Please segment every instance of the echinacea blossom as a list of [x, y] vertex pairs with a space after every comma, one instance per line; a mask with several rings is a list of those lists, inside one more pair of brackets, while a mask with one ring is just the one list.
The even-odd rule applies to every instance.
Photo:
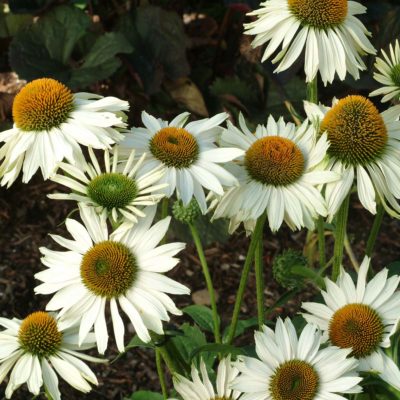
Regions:
[[71, 189], [72, 193], [59, 193], [48, 195], [50, 199], [73, 200], [94, 207], [98, 213], [102, 213], [104, 209], [114, 223], [124, 222], [127, 227], [137, 222], [138, 218], [146, 216], [142, 209], [146, 206], [157, 204], [164, 195], [161, 191], [167, 185], [157, 183], [165, 172], [158, 168], [138, 177], [138, 173], [145, 159], [145, 154], [135, 162], [135, 151], [133, 150], [126, 161], [120, 162], [118, 158], [118, 146], [114, 146], [112, 159], [107, 148], [104, 153], [105, 171], [102, 170], [92, 149], [88, 148], [91, 163], [86, 163], [79, 168], [66, 163], [59, 164], [60, 170], [64, 171], [66, 175], [56, 174], [50, 179]]
[[182, 200], [184, 206], [188, 205], [192, 198], [196, 199], [203, 213], [207, 210], [204, 188], [220, 195], [224, 194], [224, 188], [232, 186], [237, 184], [237, 179], [221, 165], [241, 155], [242, 151], [237, 148], [219, 148], [216, 143], [222, 131], [220, 125], [229, 116], [225, 113], [218, 114], [211, 118], [186, 123], [190, 114], [186, 112], [179, 115], [169, 122], [158, 119], [143, 111], [142, 120], [146, 128], [133, 128], [126, 136], [120, 147], [129, 150], [134, 148], [137, 155], [147, 154], [141, 170], [143, 174], [161, 166], [165, 167], [165, 173], [160, 182], [169, 184], [164, 190], [167, 197], [171, 197], [176, 191], [177, 197]]
[[381, 202], [387, 212], [393, 216], [400, 217], [400, 207], [397, 201], [400, 197], [400, 142], [399, 137], [400, 123], [397, 119], [397, 113], [394, 107], [380, 113], [373, 103], [367, 98], [359, 95], [352, 95], [338, 100], [334, 100], [331, 108], [306, 102], [305, 107], [308, 118], [313, 121], [317, 135], [326, 134], [330, 145], [328, 150], [325, 168], [339, 174], [341, 178], [326, 185], [325, 194], [328, 210], [328, 220], [331, 221], [350, 192], [356, 177], [357, 190], [359, 199], [364, 208], [375, 215], [377, 199]]
[[241, 115], [239, 129], [228, 122], [228, 127], [222, 135], [222, 143], [230, 146], [234, 146], [244, 151], [244, 156], [240, 158], [231, 166], [231, 170], [239, 180], [239, 186], [227, 190], [217, 203], [213, 218], [228, 217], [231, 221], [230, 231], [234, 230], [242, 222], [248, 222], [247, 227], [254, 226], [253, 222], [265, 212], [267, 213], [269, 225], [272, 231], [277, 231], [284, 221], [293, 229], [299, 229], [305, 226], [311, 229], [314, 227], [314, 220], [320, 215], [325, 216], [327, 212], [324, 199], [317, 186], [334, 180], [339, 177], [334, 173], [317, 168], [324, 158], [329, 145], [325, 134], [316, 139], [313, 127], [306, 121], [298, 128], [292, 123], [285, 123], [281, 117], [277, 122], [271, 115], [266, 126], [259, 125], [254, 134], [249, 130]]
[[325, 338], [329, 340], [332, 344], [341, 348], [350, 350], [352, 356], [357, 358], [359, 363], [357, 370], [378, 373], [380, 377], [400, 391], [400, 369], [394, 362], [383, 350], [391, 346], [390, 338], [397, 330], [400, 316], [399, 312], [400, 306], [400, 292], [396, 291], [400, 281], [400, 277], [395, 275], [388, 278], [388, 272], [386, 268], [379, 272], [371, 281], [367, 283], [367, 275], [370, 262], [369, 258], [365, 257], [360, 267], [356, 284], [350, 275], [342, 269], [336, 283], [325, 277], [326, 290], [321, 292], [325, 304], [313, 302], [304, 302], [301, 307], [306, 311], [303, 315], [308, 322], [316, 324], [324, 333]]
[[374, 72], [374, 79], [380, 83], [382, 87], [370, 93], [370, 96], [384, 95], [381, 101], [386, 102], [390, 100], [400, 100], [400, 45], [398, 40], [396, 38], [395, 44], [389, 44], [390, 57], [384, 50], [381, 51], [383, 58], [379, 57], [376, 57], [375, 67], [378, 72]]
[[79, 326], [73, 326], [66, 329], [60, 325], [58, 318], [46, 312], [39, 311], [29, 314], [24, 320], [0, 318], [0, 325], [7, 329], [0, 331], [0, 384], [11, 370], [5, 393], [7, 399], [11, 398], [14, 391], [26, 383], [30, 392], [38, 397], [42, 385], [53, 400], [60, 400], [61, 396], [58, 386], [58, 374], [70, 385], [81, 392], [88, 393], [91, 389], [90, 383], [94, 385], [98, 384], [97, 378], [91, 370], [82, 360], [96, 362], [106, 362], [106, 360], [93, 357], [86, 355], [81, 351], [95, 347], [95, 338], [93, 333], [89, 333], [78, 346], [78, 336]]
[[346, 400], [341, 394], [354, 393], [360, 393], [362, 390], [359, 384], [362, 379], [356, 372], [357, 360], [349, 356], [351, 350], [330, 346], [321, 349], [321, 333], [314, 324], [307, 324], [298, 338], [294, 325], [288, 318], [284, 321], [279, 318], [274, 331], [265, 325], [261, 332], [255, 332], [256, 353], [259, 359], [245, 356], [240, 356], [236, 366], [241, 373], [234, 381], [232, 387], [243, 393], [239, 400], [290, 400], [294, 399], [309, 400]]
[[106, 305], [110, 310], [112, 324], [118, 351], [124, 351], [124, 338], [125, 326], [120, 314], [120, 309], [127, 315], [140, 339], [145, 342], [151, 341], [150, 330], [158, 334], [164, 334], [162, 321], [169, 321], [168, 312], [177, 315], [181, 314], [168, 294], [190, 294], [189, 289], [163, 274], [171, 269], [180, 261], [174, 256], [185, 247], [185, 243], [173, 243], [158, 245], [169, 228], [170, 216], [152, 225], [156, 207], [147, 207], [144, 211], [146, 216], [142, 218], [128, 231], [123, 226], [110, 233], [107, 226], [107, 216], [105, 211], [99, 216], [92, 206], [80, 205], [80, 214], [84, 225], [73, 219], [66, 219], [66, 227], [74, 240], [55, 235], [51, 236], [56, 242], [67, 249], [67, 251], [56, 251], [45, 248], [39, 248], [43, 255], [42, 262], [48, 268], [34, 276], [43, 283], [35, 288], [35, 293], [44, 294], [55, 294], [47, 305], [46, 310], [59, 310], [60, 322], [68, 326], [76, 323], [80, 325], [79, 336], [79, 344], [83, 343], [93, 326], [99, 352], [103, 355], [108, 345], [108, 334], [106, 318]]
[[260, 4], [261, 8], [247, 14], [258, 19], [245, 25], [245, 34], [256, 35], [251, 46], [256, 47], [268, 43], [261, 61], [268, 60], [278, 49], [278, 51], [271, 63], [279, 63], [275, 72], [281, 72], [289, 68], [300, 57], [304, 49], [304, 69], [307, 82], [313, 81], [319, 71], [325, 85], [333, 82], [336, 73], [340, 80], [344, 80], [348, 71], [355, 79], [359, 79], [359, 71], [366, 68], [361, 56], [366, 53], [375, 54], [375, 50], [367, 37], [371, 35], [356, 15], [365, 13], [366, 9], [363, 5], [356, 1], [338, 0], [268, 0]]
[[129, 108], [128, 103], [113, 97], [104, 97], [89, 93], [74, 93], [65, 85], [53, 79], [45, 78], [32, 81], [22, 88], [15, 98], [12, 109], [14, 124], [13, 128], [0, 133], [0, 142], [5, 142], [0, 149], [0, 160], [3, 160], [0, 166], [1, 185], [10, 186], [17, 178], [22, 168], [23, 176], [22, 181], [26, 184], [40, 167], [44, 179], [48, 179], [55, 171], [59, 162], [65, 159], [71, 164], [82, 163], [84, 158], [80, 145], [101, 149], [109, 148], [124, 137], [117, 129], [127, 126], [123, 120], [123, 112]]

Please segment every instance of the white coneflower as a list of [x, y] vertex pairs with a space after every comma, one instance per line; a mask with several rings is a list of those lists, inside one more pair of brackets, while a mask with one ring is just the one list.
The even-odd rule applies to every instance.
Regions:
[[115, 147], [111, 161], [108, 149], [104, 151], [105, 171], [102, 171], [93, 150], [89, 147], [90, 163], [79, 168], [66, 163], [61, 163], [59, 167], [68, 175], [54, 175], [51, 179], [73, 190], [72, 193], [64, 194], [58, 193], [47, 196], [53, 199], [74, 200], [94, 207], [99, 214], [105, 210], [114, 222], [122, 222], [125, 218], [127, 228], [131, 223], [136, 223], [139, 217], [145, 217], [142, 207], [156, 204], [165, 195], [159, 192], [165, 188], [166, 184], [156, 184], [165, 173], [159, 167], [139, 177], [140, 168], [145, 159], [145, 154], [136, 162], [134, 161], [135, 151], [132, 151], [127, 161], [119, 163], [118, 156], [118, 147]]
[[16, 95], [13, 105], [13, 113], [14, 125], [12, 129], [0, 133], [0, 141], [5, 142], [0, 151], [0, 158], [3, 162], [0, 167], [1, 184], [9, 186], [15, 181], [22, 168], [23, 174], [23, 182], [28, 182], [39, 167], [45, 180], [55, 171], [58, 163], [65, 159], [72, 164], [85, 161], [79, 145], [88, 146], [99, 149], [104, 149], [119, 141], [124, 137], [115, 127], [123, 128], [127, 125], [123, 121], [121, 111], [129, 109], [128, 103], [113, 97], [103, 97], [95, 94], [85, 93], [79, 93], [73, 94], [70, 89], [63, 84], [53, 79], [45, 78], [35, 80], [29, 83]]
[[375, 54], [375, 49], [367, 38], [370, 34], [355, 15], [365, 13], [366, 8], [358, 2], [343, 0], [268, 0], [260, 4], [261, 8], [248, 15], [257, 16], [257, 20], [245, 25], [245, 34], [257, 35], [252, 43], [254, 48], [268, 42], [262, 61], [267, 60], [281, 45], [281, 49], [272, 62], [279, 64], [275, 72], [281, 72], [290, 67], [299, 57], [305, 47], [304, 68], [307, 82], [313, 80], [319, 70], [323, 83], [332, 82], [336, 72], [341, 80], [345, 79], [347, 71], [355, 78], [359, 79], [359, 70], [364, 70], [366, 67], [360, 56], [366, 53]]
[[334, 345], [344, 349], [349, 349], [352, 355], [359, 359], [359, 371], [371, 371], [379, 374], [382, 379], [400, 390], [400, 374], [399, 367], [384, 353], [383, 348], [390, 348], [390, 337], [396, 332], [400, 316], [400, 292], [396, 291], [400, 281], [400, 277], [396, 275], [388, 278], [388, 270], [383, 268], [367, 285], [367, 276], [370, 259], [365, 257], [360, 267], [356, 285], [352, 280], [351, 276], [342, 269], [339, 277], [336, 283], [326, 278], [326, 291], [321, 291], [326, 304], [310, 302], [303, 303], [301, 307], [309, 313], [303, 315], [306, 320], [316, 324], [323, 330], [325, 335]]
[[231, 230], [235, 229], [241, 222], [249, 222], [248, 226], [266, 211], [271, 231], [277, 231], [284, 221], [293, 229], [304, 227], [313, 228], [315, 219], [320, 215], [326, 215], [325, 201], [316, 186], [337, 179], [337, 175], [333, 173], [316, 169], [326, 155], [328, 144], [325, 134], [316, 140], [313, 128], [306, 120], [299, 128], [291, 123], [285, 123], [281, 117], [277, 122], [270, 116], [266, 127], [259, 125], [254, 134], [248, 130], [242, 116], [240, 120], [241, 131], [228, 122], [228, 129], [222, 134], [222, 140], [225, 144], [236, 146], [245, 152], [244, 157], [240, 158], [231, 168], [239, 180], [240, 185], [230, 189], [223, 195], [215, 209], [214, 218], [226, 217], [231, 219]]
[[206, 366], [203, 360], [200, 361], [200, 368], [201, 378], [198, 369], [193, 365], [191, 372], [192, 381], [178, 374], [173, 376], [174, 387], [183, 400], [234, 400], [238, 399], [241, 393], [231, 389], [232, 382], [239, 372], [236, 367], [232, 364], [230, 356], [228, 356], [220, 361], [218, 368], [216, 380], [216, 387], [215, 389], [209, 378]]
[[384, 50], [381, 51], [384, 58], [376, 57], [375, 67], [378, 72], [374, 72], [374, 79], [384, 86], [370, 93], [370, 96], [384, 95], [381, 101], [386, 102], [390, 100], [400, 100], [400, 47], [399, 42], [397, 39], [394, 46], [391, 43], [389, 49], [390, 51], [390, 58]]
[[352, 95], [339, 100], [334, 100], [331, 108], [306, 102], [305, 107], [308, 117], [314, 121], [317, 134], [321, 133], [326, 134], [330, 143], [326, 168], [341, 175], [341, 179], [326, 185], [325, 194], [327, 202], [329, 220], [331, 221], [338, 211], [340, 206], [350, 191], [356, 176], [358, 196], [363, 206], [372, 213], [376, 214], [376, 194], [388, 213], [396, 217], [400, 212], [400, 207], [396, 201], [400, 196], [400, 144], [399, 137], [400, 123], [397, 119], [397, 112], [393, 107], [381, 114], [370, 100], [362, 96]]
[[358, 393], [362, 391], [358, 384], [362, 379], [356, 373], [357, 360], [348, 356], [351, 351], [332, 346], [320, 349], [321, 341], [321, 335], [314, 324], [307, 324], [298, 339], [296, 331], [290, 319], [283, 321], [279, 318], [274, 331], [264, 325], [262, 332], [255, 332], [256, 352], [260, 360], [250, 357], [240, 357], [240, 361], [236, 365], [241, 373], [233, 383], [233, 388], [243, 393], [239, 400], [334, 400], [346, 400], [339, 394]]
[[242, 151], [236, 148], [219, 148], [215, 144], [222, 130], [220, 124], [225, 121], [228, 116], [225, 112], [210, 118], [192, 122], [185, 125], [190, 113], [183, 113], [179, 115], [170, 122], [163, 121], [143, 112], [142, 121], [146, 128], [134, 128], [126, 136], [121, 146], [130, 149], [135, 149], [138, 156], [144, 153], [148, 154], [142, 168], [142, 173], [146, 173], [161, 165], [167, 170], [160, 182], [168, 183], [165, 193], [167, 197], [171, 197], [176, 190], [177, 197], [182, 200], [184, 205], [188, 205], [191, 199], [195, 197], [203, 213], [207, 211], [204, 188], [222, 195], [224, 191], [224, 186], [231, 186], [237, 184], [237, 179], [219, 164], [227, 162], [241, 155]]
[[91, 357], [80, 352], [83, 350], [93, 348], [96, 342], [92, 332], [78, 346], [78, 333], [79, 327], [75, 326], [66, 329], [61, 327], [58, 320], [49, 313], [38, 311], [30, 314], [24, 320], [0, 318], [0, 325], [7, 329], [0, 331], [0, 384], [11, 370], [5, 394], [7, 399], [11, 398], [14, 391], [26, 383], [30, 392], [36, 396], [38, 396], [43, 385], [53, 400], [61, 400], [61, 395], [58, 388], [58, 380], [56, 372], [73, 387], [82, 392], [86, 393], [90, 391], [91, 387], [88, 382], [97, 386], [98, 382], [95, 375], [82, 360], [97, 362], [103, 362], [107, 360]]
[[103, 354], [108, 344], [108, 334], [105, 315], [105, 307], [109, 304], [117, 347], [120, 351], [124, 351], [124, 325], [118, 307], [128, 316], [141, 340], [147, 342], [151, 340], [149, 330], [163, 335], [162, 321], [169, 321], [168, 311], [177, 315], [181, 314], [167, 294], [190, 294], [189, 289], [162, 274], [172, 269], [180, 261], [174, 256], [185, 247], [185, 243], [170, 243], [156, 247], [168, 231], [170, 216], [151, 226], [157, 207], [147, 207], [144, 211], [146, 216], [140, 219], [137, 224], [128, 230], [121, 226], [109, 235], [106, 212], [98, 216], [93, 207], [80, 205], [81, 215], [84, 225], [72, 219], [66, 219], [66, 226], [74, 240], [69, 240], [53, 234], [53, 239], [68, 250], [64, 252], [41, 248], [42, 262], [48, 268], [34, 276], [44, 283], [35, 288], [35, 293], [46, 294], [56, 293], [47, 305], [47, 310], [60, 310], [60, 322], [65, 324], [80, 323], [79, 344], [83, 341], [93, 326], [99, 352]]

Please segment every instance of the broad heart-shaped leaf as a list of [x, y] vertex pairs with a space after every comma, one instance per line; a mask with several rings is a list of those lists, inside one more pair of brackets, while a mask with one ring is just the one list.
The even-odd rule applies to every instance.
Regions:
[[152, 6], [137, 7], [134, 13], [123, 15], [118, 24], [118, 30], [125, 35], [127, 39], [135, 49], [135, 54], [127, 57], [129, 61], [138, 73], [148, 93], [154, 93], [158, 92], [165, 76], [172, 80], [187, 76], [190, 71], [190, 67], [186, 57], [186, 45], [187, 39], [182, 21], [178, 14], [164, 10], [160, 7]]
[[132, 48], [120, 34], [111, 33], [102, 35], [96, 39], [89, 48], [78, 48], [77, 43], [90, 43], [82, 39], [91, 35], [88, 31], [91, 25], [91, 21], [84, 11], [72, 6], [58, 6], [25, 30], [19, 32], [14, 38], [10, 46], [9, 58], [12, 68], [24, 79], [31, 80], [43, 77], [51, 77], [64, 83], [73, 89], [77, 87], [82, 87], [109, 76], [119, 67], [120, 61], [115, 58], [116, 53], [131, 52]]
[[200, 328], [209, 332], [213, 332], [214, 327], [212, 315], [212, 312], [210, 308], [202, 305], [191, 305], [186, 307], [182, 310], [185, 314], [189, 315]]
[[121, 61], [114, 56], [119, 53], [130, 53], [133, 49], [132, 47], [127, 41], [123, 35], [119, 33], [112, 32], [110, 33], [106, 33], [97, 39], [90, 51], [84, 59], [83, 65], [80, 68], [73, 70], [70, 82], [70, 86], [75, 87], [83, 86], [96, 81], [104, 79], [112, 75], [118, 68], [121, 64]]
[[129, 399], [132, 400], [163, 400], [163, 396], [160, 394], [155, 392], [147, 391], [138, 391], [134, 393], [133, 393]]

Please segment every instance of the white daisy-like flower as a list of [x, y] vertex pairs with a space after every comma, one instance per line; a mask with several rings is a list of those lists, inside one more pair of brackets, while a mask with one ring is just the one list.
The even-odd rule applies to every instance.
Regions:
[[138, 221], [138, 217], [144, 217], [143, 207], [153, 205], [159, 202], [165, 195], [160, 191], [165, 188], [166, 184], [156, 184], [165, 172], [159, 167], [139, 177], [140, 168], [145, 159], [145, 154], [135, 163], [135, 151], [133, 150], [125, 162], [120, 163], [118, 159], [118, 145], [113, 150], [112, 160], [107, 149], [104, 153], [105, 172], [102, 171], [93, 150], [89, 148], [91, 163], [87, 163], [79, 168], [66, 163], [61, 163], [59, 167], [68, 175], [56, 174], [50, 179], [73, 190], [73, 193], [63, 194], [59, 193], [48, 195], [48, 197], [54, 199], [71, 200], [83, 203], [94, 207], [99, 214], [105, 210], [114, 222], [120, 222], [124, 220], [127, 228]]
[[304, 227], [313, 228], [315, 219], [320, 215], [325, 216], [327, 212], [324, 199], [316, 186], [338, 178], [336, 174], [328, 171], [323, 171], [316, 168], [324, 158], [328, 147], [328, 143], [325, 134], [316, 140], [313, 128], [306, 120], [299, 128], [292, 123], [285, 123], [281, 117], [277, 122], [270, 116], [266, 127], [259, 124], [254, 134], [248, 129], [241, 115], [239, 121], [241, 131], [228, 122], [228, 129], [222, 134], [222, 142], [242, 149], [246, 153], [231, 166], [232, 170], [239, 180], [240, 186], [229, 189], [220, 200], [215, 210], [213, 218], [227, 217], [231, 219], [231, 232], [243, 221], [253, 221], [267, 211], [270, 229], [277, 232], [284, 220], [293, 229]]
[[93, 326], [99, 353], [104, 354], [108, 344], [108, 334], [105, 315], [107, 304], [110, 308], [112, 323], [117, 346], [120, 351], [124, 351], [124, 323], [120, 315], [119, 306], [129, 318], [141, 340], [147, 342], [151, 340], [149, 330], [163, 335], [162, 321], [169, 321], [168, 312], [177, 315], [181, 313], [167, 294], [190, 294], [189, 289], [162, 274], [172, 269], [180, 261], [174, 256], [185, 247], [185, 243], [173, 243], [157, 246], [169, 228], [170, 216], [151, 226], [157, 206], [148, 207], [144, 210], [147, 215], [129, 230], [120, 227], [109, 235], [106, 212], [99, 216], [93, 208], [80, 204], [82, 224], [72, 219], [66, 219], [66, 226], [74, 240], [67, 239], [53, 234], [53, 239], [68, 251], [56, 251], [45, 248], [39, 248], [43, 255], [42, 262], [49, 269], [36, 273], [35, 277], [44, 283], [35, 288], [35, 293], [46, 294], [56, 293], [47, 305], [46, 310], [60, 310], [60, 322], [68, 326], [75, 323], [80, 323], [79, 343], [83, 342]]
[[396, 100], [400, 100], [400, 47], [399, 42], [397, 39], [393, 47], [391, 43], [389, 48], [390, 52], [390, 58], [382, 48], [383, 58], [378, 57], [376, 58], [375, 67], [378, 72], [374, 72], [374, 79], [384, 86], [370, 93], [370, 96], [384, 95], [381, 101], [386, 102], [393, 99]]
[[218, 148], [215, 143], [218, 139], [222, 129], [220, 125], [229, 116], [225, 113], [218, 114], [214, 117], [192, 122], [185, 124], [190, 114], [185, 112], [179, 115], [169, 123], [143, 112], [142, 119], [145, 128], [133, 128], [131, 132], [127, 134], [121, 146], [130, 149], [135, 149], [137, 155], [147, 153], [141, 172], [146, 173], [161, 165], [165, 167], [166, 173], [160, 182], [168, 183], [165, 193], [167, 197], [171, 197], [176, 190], [177, 197], [182, 200], [184, 205], [188, 205], [191, 199], [195, 197], [203, 213], [207, 211], [204, 188], [213, 191], [218, 194], [222, 195], [224, 191], [224, 186], [237, 185], [237, 179], [219, 164], [227, 162], [241, 155], [242, 151], [236, 148]]
[[104, 97], [89, 93], [79, 93], [73, 94], [67, 86], [53, 79], [44, 78], [35, 80], [29, 83], [16, 95], [13, 105], [13, 113], [14, 125], [12, 129], [0, 133], [0, 142], [5, 142], [0, 151], [0, 160], [4, 160], [0, 166], [1, 185], [10, 186], [17, 178], [22, 168], [23, 174], [23, 182], [28, 182], [39, 167], [44, 179], [48, 179], [57, 167], [58, 163], [65, 159], [72, 164], [85, 161], [80, 145], [101, 149], [109, 148], [124, 137], [116, 128], [125, 128], [122, 111], [129, 109], [128, 103], [113, 97]]
[[358, 383], [362, 380], [356, 372], [357, 360], [348, 356], [351, 350], [330, 346], [320, 350], [321, 338], [321, 333], [314, 324], [307, 324], [298, 338], [296, 331], [291, 321], [287, 318], [284, 322], [279, 318], [274, 331], [264, 325], [262, 332], [255, 332], [256, 353], [260, 360], [255, 358], [242, 356], [236, 364], [241, 374], [235, 380], [232, 387], [243, 393], [239, 400], [287, 400], [291, 399], [312, 400], [343, 400], [346, 398], [339, 394], [358, 393], [362, 391]]
[[355, 79], [359, 79], [359, 70], [364, 70], [366, 67], [360, 56], [366, 53], [375, 54], [375, 50], [367, 37], [370, 33], [355, 15], [366, 13], [366, 8], [358, 2], [343, 0], [268, 0], [260, 4], [261, 8], [250, 13], [250, 17], [255, 15], [258, 19], [245, 25], [247, 35], [257, 35], [251, 45], [255, 47], [268, 43], [263, 56], [262, 61], [269, 59], [281, 45], [281, 49], [272, 61], [279, 64], [274, 72], [280, 72], [289, 68], [299, 57], [305, 47], [304, 66], [307, 82], [313, 81], [319, 70], [324, 85], [332, 82], [336, 73], [340, 79], [344, 80], [348, 71]]
[[92, 332], [82, 342], [78, 347], [78, 327], [72, 327], [65, 329], [61, 327], [57, 318], [46, 312], [38, 311], [30, 314], [24, 320], [0, 318], [0, 325], [7, 329], [0, 331], [0, 384], [11, 370], [5, 394], [7, 399], [11, 398], [14, 391], [26, 383], [30, 392], [36, 396], [40, 394], [40, 389], [43, 385], [53, 400], [61, 400], [61, 395], [59, 390], [57, 373], [67, 382], [77, 390], [86, 393], [91, 390], [90, 383], [95, 385], [99, 384], [92, 370], [81, 360], [96, 362], [106, 362], [106, 360], [92, 357], [81, 353], [82, 350], [93, 348], [96, 342]]
[[220, 361], [218, 368], [216, 380], [216, 391], [209, 378], [206, 366], [203, 360], [200, 361], [200, 369], [201, 377], [197, 369], [193, 364], [191, 372], [191, 380], [177, 374], [173, 376], [174, 387], [183, 400], [234, 400], [238, 399], [241, 393], [231, 389], [231, 384], [233, 380], [238, 374], [237, 368], [232, 364], [230, 356], [228, 356]]
[[311, 103], [305, 101], [305, 109], [308, 117], [313, 120], [317, 135], [321, 133], [326, 133], [330, 144], [326, 168], [339, 174], [341, 179], [326, 185], [325, 194], [328, 210], [328, 220], [331, 221], [338, 211], [340, 206], [351, 190], [355, 176], [357, 180], [357, 189], [359, 199], [363, 206], [372, 213], [376, 214], [376, 195], [388, 213], [395, 217], [400, 215], [400, 207], [395, 199], [400, 198], [400, 123], [397, 119], [397, 113], [394, 106], [381, 114], [370, 100], [362, 96], [352, 95], [339, 100], [334, 100], [331, 108]]
[[358, 370], [377, 372], [383, 380], [400, 390], [400, 374], [399, 367], [384, 353], [383, 348], [390, 348], [390, 337], [397, 331], [400, 314], [400, 292], [396, 291], [400, 281], [400, 277], [396, 275], [388, 278], [388, 269], [383, 269], [367, 284], [367, 275], [369, 267], [370, 259], [365, 257], [360, 267], [356, 285], [352, 280], [351, 276], [342, 269], [336, 284], [326, 277], [326, 291], [321, 291], [326, 304], [310, 302], [303, 303], [301, 307], [309, 313], [303, 315], [307, 321], [317, 324], [324, 333], [325, 338], [338, 347], [351, 350], [351, 355], [359, 360]]

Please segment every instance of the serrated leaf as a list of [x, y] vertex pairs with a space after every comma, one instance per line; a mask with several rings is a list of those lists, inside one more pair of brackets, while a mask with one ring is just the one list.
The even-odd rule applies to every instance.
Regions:
[[137, 391], [131, 395], [130, 400], [163, 400], [163, 396], [160, 394], [155, 392], [147, 391]]
[[185, 314], [189, 315], [200, 328], [209, 332], [213, 332], [214, 327], [212, 313], [211, 309], [205, 306], [201, 305], [191, 305], [186, 307], [182, 310]]

